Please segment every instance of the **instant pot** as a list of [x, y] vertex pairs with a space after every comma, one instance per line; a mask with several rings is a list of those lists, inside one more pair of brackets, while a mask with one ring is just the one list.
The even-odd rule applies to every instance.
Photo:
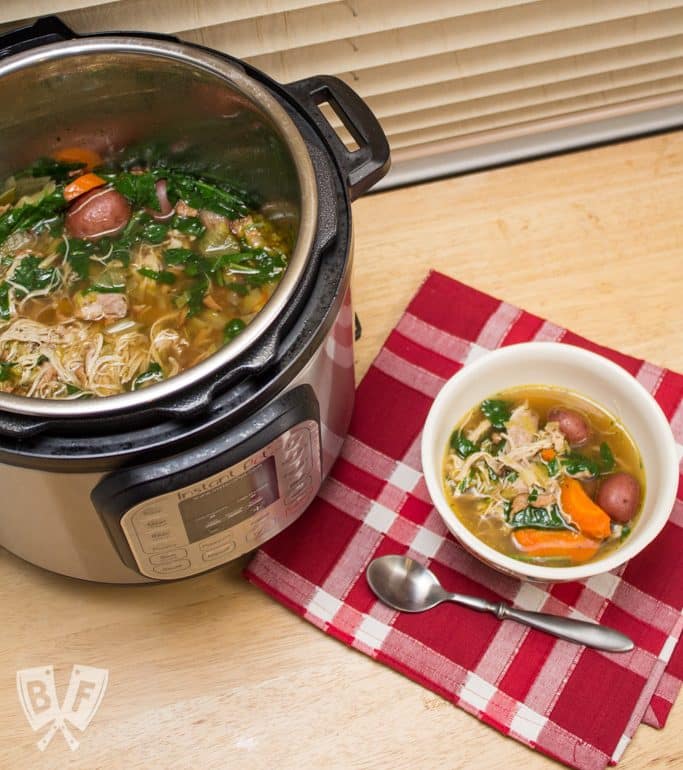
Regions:
[[[0, 511], [0, 545], [29, 562], [66, 575], [103, 582], [134, 583], [184, 578], [212, 569], [260, 545], [296, 519], [309, 505], [338, 454], [350, 420], [354, 395], [354, 323], [349, 290], [352, 249], [350, 202], [387, 173], [389, 148], [379, 124], [362, 100], [339, 79], [319, 75], [282, 86], [240, 60], [165, 36], [123, 33], [78, 37], [53, 16], [0, 38], [0, 179], [61, 147], [88, 146], [105, 155], [131, 147], [164, 148], [179, 161], [228, 175], [264, 200], [263, 213], [293, 230], [295, 243], [288, 270], [267, 305], [237, 338], [205, 361], [175, 377], [142, 390], [108, 398], [51, 401], [0, 394], [0, 468], [3, 502]], [[322, 102], [332, 105], [359, 147], [348, 150], [319, 109]]]

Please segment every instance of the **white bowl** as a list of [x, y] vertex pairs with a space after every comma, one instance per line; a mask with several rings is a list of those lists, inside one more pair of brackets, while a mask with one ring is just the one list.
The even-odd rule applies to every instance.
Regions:
[[[422, 436], [422, 462], [425, 479], [431, 498], [449, 530], [465, 548], [490, 566], [519, 578], [540, 581], [562, 581], [582, 579], [617, 568], [643, 550], [662, 530], [672, 510], [678, 485], [678, 462], [675, 442], [668, 421], [652, 396], [624, 369], [601, 356], [574, 346], [558, 343], [532, 342], [505, 347], [491, 352], [464, 367], [443, 386], [430, 409]], [[645, 472], [645, 497], [642, 510], [630, 535], [620, 547], [603, 558], [582, 565], [567, 567], [547, 567], [525, 563], [502, 554], [481, 541], [462, 524], [450, 507], [443, 490], [442, 465], [452, 431], [467, 411], [488, 397], [504, 389], [525, 385], [550, 385], [574, 391], [596, 402], [618, 419], [625, 427], [640, 450]]]

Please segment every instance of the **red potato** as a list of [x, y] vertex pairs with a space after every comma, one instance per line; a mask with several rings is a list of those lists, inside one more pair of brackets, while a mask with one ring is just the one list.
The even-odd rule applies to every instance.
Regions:
[[156, 192], [160, 207], [160, 211], [150, 208], [146, 209], [147, 213], [153, 217], [157, 221], [163, 221], [172, 217], [175, 211], [174, 207], [167, 198], [167, 183], [165, 179], [161, 179], [156, 182]]
[[80, 196], [68, 210], [65, 219], [65, 226], [68, 234], [74, 237], [95, 240], [101, 237], [115, 235], [125, 228], [131, 216], [131, 208], [125, 197], [110, 187], [96, 189], [84, 195]]
[[601, 508], [616, 522], [623, 523], [630, 521], [638, 511], [641, 501], [641, 488], [639, 483], [631, 474], [620, 472], [607, 477], [602, 481], [596, 497], [596, 503]]
[[585, 418], [577, 412], [573, 410], [560, 407], [553, 407], [548, 413], [547, 421], [557, 422], [560, 430], [571, 446], [576, 447], [581, 446], [587, 442], [591, 435], [591, 430], [589, 425]]

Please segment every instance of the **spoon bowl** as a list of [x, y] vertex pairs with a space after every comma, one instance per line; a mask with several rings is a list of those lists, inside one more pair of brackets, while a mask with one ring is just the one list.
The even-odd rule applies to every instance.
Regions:
[[373, 560], [368, 567], [366, 576], [372, 590], [386, 604], [397, 610], [407, 612], [420, 612], [434, 607], [447, 599], [448, 595], [430, 570], [412, 559], [396, 555], [390, 555]]

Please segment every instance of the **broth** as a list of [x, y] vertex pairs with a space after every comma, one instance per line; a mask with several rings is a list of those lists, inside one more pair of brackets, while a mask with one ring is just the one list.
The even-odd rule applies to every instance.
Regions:
[[504, 390], [471, 409], [456, 426], [444, 459], [443, 476], [445, 494], [454, 513], [471, 532], [488, 545], [507, 556], [547, 566], [567, 566], [603, 557], [617, 548], [629, 534], [642, 507], [645, 485], [644, 470], [638, 449], [622, 424], [605, 410], [580, 394], [559, 388], [532, 385]]

